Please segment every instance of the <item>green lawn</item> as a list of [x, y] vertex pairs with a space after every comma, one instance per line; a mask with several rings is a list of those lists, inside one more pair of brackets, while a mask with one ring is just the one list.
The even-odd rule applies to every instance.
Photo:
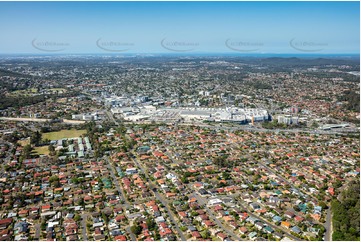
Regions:
[[80, 130], [72, 129], [70, 130], [63, 130], [55, 132], [43, 133], [42, 135], [42, 139], [57, 140], [65, 138], [71, 138], [78, 137], [86, 133], [86, 130]]
[[10, 93], [10, 95], [15, 96], [22, 95], [27, 96], [35, 94], [37, 94], [37, 89], [35, 88], [27, 88], [29, 89], [21, 90], [17, 90]]
[[40, 155], [49, 155], [49, 153], [48, 146], [39, 146], [41, 147], [36, 147], [34, 148], [34, 152]]

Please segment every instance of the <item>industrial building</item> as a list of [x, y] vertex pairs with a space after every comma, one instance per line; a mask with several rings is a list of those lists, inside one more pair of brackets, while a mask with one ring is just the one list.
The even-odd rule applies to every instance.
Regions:
[[269, 115], [267, 110], [261, 109], [254, 109], [232, 108], [219, 109], [215, 108], [185, 108], [179, 110], [180, 116], [186, 120], [205, 120], [219, 122], [233, 122], [240, 123], [259, 122], [269, 120]]
[[152, 105], [140, 105], [142, 106], [128, 107], [116, 107], [111, 109], [112, 114], [120, 114], [125, 120], [132, 121], [137, 121], [146, 120], [160, 122], [177, 122], [183, 119], [185, 122], [198, 121], [225, 122], [232, 122], [242, 124], [266, 121], [270, 119], [270, 117], [267, 110], [263, 109], [230, 107], [228, 108], [213, 108], [191, 107], [181, 107], [176, 108], [174, 107], [158, 108]]

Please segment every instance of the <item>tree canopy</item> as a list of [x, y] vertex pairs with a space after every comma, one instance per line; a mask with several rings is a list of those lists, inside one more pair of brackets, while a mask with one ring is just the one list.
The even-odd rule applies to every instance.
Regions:
[[332, 208], [333, 216], [332, 220], [333, 224], [333, 229], [332, 240], [341, 241], [360, 241], [360, 188], [359, 179], [358, 179], [351, 182], [348, 188], [341, 193], [340, 200], [336, 199], [332, 201]]

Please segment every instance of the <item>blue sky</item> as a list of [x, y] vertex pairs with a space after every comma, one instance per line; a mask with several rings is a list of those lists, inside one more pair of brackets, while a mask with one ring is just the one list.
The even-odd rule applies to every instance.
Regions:
[[328, 54], [359, 53], [360, 39], [360, 9], [359, 2], [211, 2], [0, 2], [0, 54], [56, 52], [65, 53], [163, 53], [182, 52], [275, 53], [311, 53]]

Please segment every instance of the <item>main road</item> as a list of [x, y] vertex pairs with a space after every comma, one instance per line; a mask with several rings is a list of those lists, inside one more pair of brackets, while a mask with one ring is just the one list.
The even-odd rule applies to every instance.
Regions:
[[[337, 134], [338, 135], [347, 135], [351, 133], [359, 133], [359, 129], [340, 129], [337, 131], [317, 129], [281, 129], [266, 129], [262, 127], [252, 126], [248, 125], [244, 125], [238, 124], [234, 125], [226, 123], [215, 123], [212, 125], [201, 123], [186, 123], [182, 122], [184, 123], [178, 123], [177, 125], [181, 127], [182, 126], [191, 126], [209, 128], [215, 130], [226, 130], [235, 131], [240, 130], [254, 132], [267, 132], [272, 133], [270, 132], [277, 133], [281, 132], [290, 133], [305, 133], [314, 134], [333, 135]], [[126, 122], [124, 123], [135, 124], [133, 123], [140, 124], [144, 123], [146, 124], [150, 124], [150, 122], [148, 121], [140, 121], [138, 122]], [[339, 131], [346, 131], [344, 132], [337, 132]], [[114, 122], [117, 124], [116, 120]], [[107, 113], [108, 117], [110, 116]], [[110, 118], [113, 119], [115, 118]]]
[[[24, 118], [6, 117], [0, 117], [0, 120], [6, 121], [10, 121], [27, 122], [48, 122], [52, 121], [52, 119], [48, 119], [34, 118]], [[73, 125], [80, 124], [84, 124], [85, 122], [86, 121], [78, 120], [73, 120], [63, 119], [60, 121], [64, 123], [75, 124]]]
[[109, 120], [113, 121], [115, 125], [116, 123], [117, 127], [119, 124], [115, 119], [112, 113], [111, 113], [107, 110], [105, 110], [105, 112]]

